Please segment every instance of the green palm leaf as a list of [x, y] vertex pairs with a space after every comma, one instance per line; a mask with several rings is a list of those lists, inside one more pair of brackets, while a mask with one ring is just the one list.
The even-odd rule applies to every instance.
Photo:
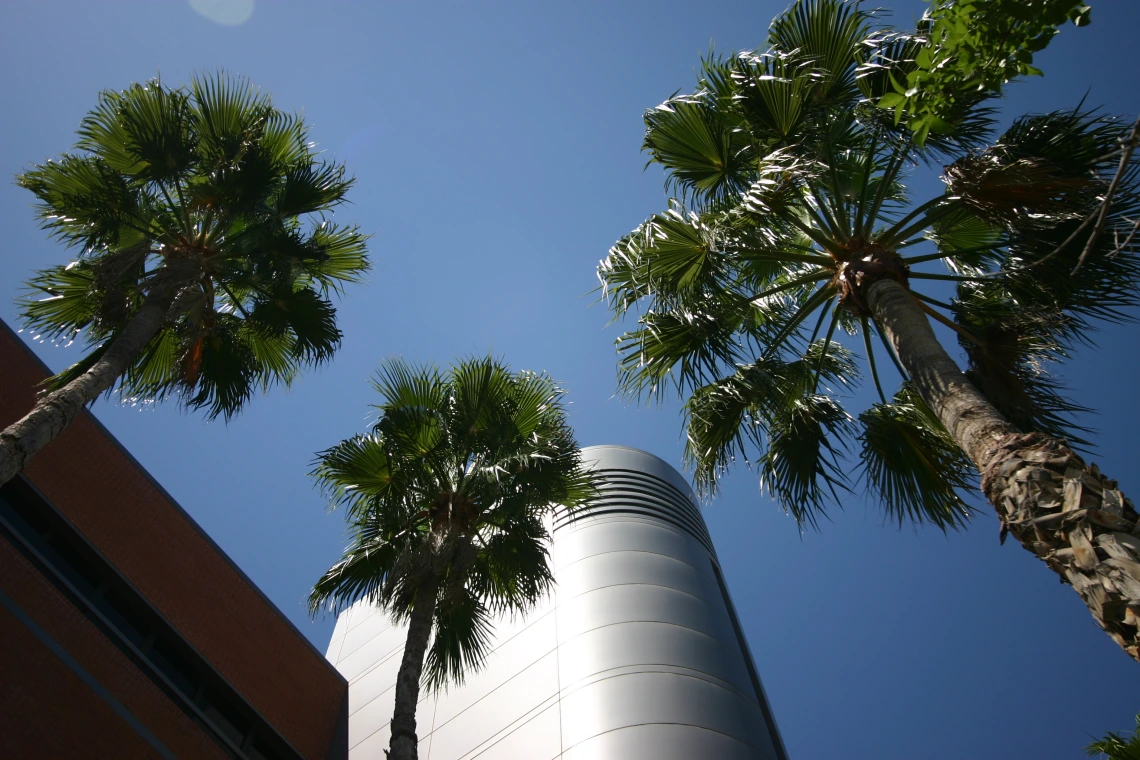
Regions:
[[343, 441], [319, 455], [319, 466], [312, 472], [326, 497], [335, 505], [346, 506], [351, 513], [357, 513], [376, 500], [383, 501], [393, 485], [392, 461], [382, 439], [372, 435], [360, 435]]
[[748, 143], [704, 96], [695, 96], [684, 98], [674, 98], [645, 113], [646, 132], [643, 147], [651, 156], [651, 162], [663, 164], [682, 193], [691, 191], [705, 198], [719, 198], [737, 189], [749, 158]]
[[[1133, 319], [1140, 279], [1139, 236], [1129, 237], [1140, 214], [1140, 164], [1126, 167], [1099, 239], [1081, 258], [1087, 231], [1117, 167], [1127, 124], [1080, 108], [1023, 117], [987, 146], [994, 118], [982, 95], [959, 98], [936, 131], [918, 134], [880, 105], [896, 94], [900, 103], [924, 41], [877, 28], [857, 1], [798, 0], [770, 28], [767, 49], [730, 57], [705, 56], [694, 92], [675, 95], [650, 118], [646, 146], [666, 169], [666, 188], [683, 196], [616, 243], [598, 269], [604, 300], [616, 318], [635, 316], [638, 324], [617, 339], [619, 390], [629, 398], [658, 397], [669, 387], [683, 398], [687, 462], [694, 470], [698, 490], [708, 495], [737, 460], [757, 466], [762, 483], [795, 518], [813, 524], [859, 471], [890, 519], [958, 528], [968, 515], [962, 495], [972, 482], [970, 468], [906, 386], [889, 404], [881, 368], [892, 363], [907, 377], [891, 347], [879, 352], [868, 331], [884, 336], [864, 297], [873, 282], [888, 276], [913, 293], [918, 308], [957, 334], [969, 360], [968, 376], [1002, 414], [1024, 432], [1042, 432], [1081, 444], [1089, 431], [1075, 422], [1086, 409], [1068, 398], [1054, 368], [1090, 337], [1096, 322]], [[853, 368], [826, 367], [839, 330], [861, 340], [882, 401], [852, 421], [839, 403], [846, 382], [858, 381]], [[916, 164], [946, 159], [946, 192], [911, 207], [905, 185]], [[820, 364], [793, 383], [789, 372], [814, 351]], [[862, 442], [860, 462], [845, 452], [857, 431]], [[949, 273], [931, 271], [941, 259]], [[948, 299], [946, 281], [958, 288]]]
[[376, 407], [381, 415], [369, 433], [348, 439], [318, 455], [313, 474], [332, 506], [346, 506], [351, 542], [343, 558], [319, 580], [310, 597], [310, 609], [340, 609], [361, 597], [382, 605], [400, 621], [431, 605], [433, 637], [423, 665], [426, 685], [433, 689], [461, 679], [482, 663], [489, 643], [491, 612], [525, 611], [545, 595], [553, 582], [546, 551], [549, 538], [544, 521], [553, 509], [577, 509], [596, 495], [596, 478], [585, 468], [562, 406], [563, 390], [546, 375], [524, 372], [512, 373], [504, 363], [490, 357], [465, 359], [445, 371], [392, 358], [381, 365], [372, 383], [382, 397]]
[[[21, 307], [26, 322], [44, 336], [69, 341], [81, 336], [93, 350], [124, 329], [152, 297], [167, 292], [170, 313], [119, 380], [118, 393], [135, 403], [177, 397], [188, 407], [203, 409], [209, 417], [234, 415], [258, 389], [291, 382], [303, 368], [329, 361], [342, 339], [330, 295], [361, 279], [369, 266], [364, 237], [356, 226], [334, 225], [320, 217], [343, 201], [353, 182], [343, 167], [319, 160], [301, 118], [276, 109], [271, 98], [246, 79], [219, 73], [194, 77], [187, 88], [170, 88], [157, 79], [100, 95], [98, 106], [81, 121], [76, 153], [36, 166], [16, 179], [38, 198], [37, 212], [47, 231], [81, 250], [78, 261], [37, 274]], [[77, 376], [74, 371], [56, 378], [53, 388]], [[72, 369], [94, 366], [93, 354]]]
[[[190, 88], [198, 119], [198, 133], [203, 157], [213, 168], [231, 167], [240, 163], [251, 149], [276, 159], [278, 151], [266, 150], [259, 139], [269, 126], [275, 112], [271, 98], [243, 77], [230, 77], [221, 72], [209, 75], [197, 75], [192, 78]], [[279, 166], [295, 164], [302, 156], [295, 156], [291, 162], [280, 161]]]
[[815, 62], [800, 56], [795, 52], [773, 52], [742, 55], [734, 75], [740, 91], [738, 106], [762, 143], [788, 144], [798, 137], [811, 113], [811, 99], [816, 91], [827, 92], [827, 75], [817, 68]]
[[60, 266], [37, 273], [28, 283], [28, 293], [24, 296], [22, 314], [26, 325], [38, 334], [51, 339], [73, 339], [94, 322], [98, 315], [100, 299], [97, 294], [94, 268], [90, 262], [78, 261], [66, 266]]
[[757, 464], [762, 491], [769, 491], [797, 521], [815, 526], [829, 498], [839, 501], [838, 490], [849, 490], [850, 482], [841, 461], [853, 429], [850, 417], [833, 398], [821, 395], [810, 395], [797, 398], [781, 416], [772, 421], [767, 434], [767, 444]]
[[424, 675], [425, 685], [428, 689], [437, 690], [448, 684], [461, 685], [469, 672], [477, 671], [485, 661], [492, 638], [493, 627], [487, 609], [474, 594], [464, 590], [456, 593], [455, 598], [444, 599], [436, 608], [434, 625], [435, 634], [424, 663]]
[[[696, 389], [685, 406], [687, 424], [686, 461], [694, 470], [698, 491], [706, 495], [715, 494], [717, 477], [725, 472], [738, 457], [748, 461], [747, 452], [751, 446], [765, 453], [774, 438], [783, 438], [782, 446], [809, 445], [808, 434], [818, 438], [810, 470], [844, 480], [835, 470], [833, 454], [847, 444], [828, 444], [828, 436], [845, 437], [849, 431], [843, 414], [835, 415], [836, 409], [826, 408], [815, 396], [821, 384], [842, 387], [855, 382], [858, 376], [851, 352], [839, 344], [817, 341], [810, 344], [799, 359], [787, 362], [777, 358], [767, 358], [739, 367], [735, 374]], [[784, 496], [806, 486], [795, 481], [804, 474], [786, 468], [783, 461], [767, 460], [761, 454], [768, 467], [769, 486], [775, 494]], [[793, 505], [782, 500], [784, 506], [798, 516], [808, 516], [801, 504]], [[816, 416], [822, 426], [809, 429]], [[818, 511], [822, 502], [811, 503], [811, 509]]]
[[1140, 760], [1140, 715], [1136, 720], [1136, 730], [1130, 735], [1123, 736], [1114, 732], [1110, 732], [1101, 739], [1088, 745], [1085, 749], [1086, 754], [1090, 757], [1104, 756], [1105, 760]]
[[773, 21], [768, 34], [768, 43], [771, 48], [786, 51], [795, 51], [796, 56], [810, 62], [819, 75], [812, 97], [816, 107], [833, 107], [838, 102], [849, 100], [855, 93], [856, 55], [869, 35], [871, 16], [860, 8], [859, 4], [835, 0], [800, 0], [786, 13]]
[[860, 415], [862, 448], [860, 454], [864, 481], [883, 505], [886, 515], [900, 526], [907, 522], [918, 524], [929, 523], [943, 529], [964, 527], [973, 511], [962, 495], [976, 490], [974, 471], [969, 461], [911, 386], [905, 384], [890, 403], [876, 404]]
[[32, 192], [40, 201], [37, 210], [46, 230], [67, 244], [76, 246], [86, 251], [108, 247], [117, 248], [125, 234], [131, 234], [136, 240], [139, 233], [148, 233], [151, 227], [141, 206], [151, 202], [146, 193], [134, 188], [123, 174], [115, 170], [99, 156], [77, 156], [65, 154], [57, 161], [50, 161], [18, 176], [17, 183]]
[[117, 99], [116, 116], [126, 139], [124, 147], [128, 155], [134, 159], [130, 176], [142, 182], [163, 182], [183, 176], [196, 163], [198, 134], [192, 123], [194, 115], [187, 93], [181, 90], [172, 90], [165, 87], [157, 79], [143, 84], [134, 84], [127, 93]]

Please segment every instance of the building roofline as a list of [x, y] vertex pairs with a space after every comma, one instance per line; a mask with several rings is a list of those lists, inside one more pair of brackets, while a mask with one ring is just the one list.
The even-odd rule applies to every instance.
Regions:
[[[147, 480], [159, 493], [196, 531], [221, 557], [258, 596], [319, 659], [332, 672], [347, 683], [347, 681], [326, 657], [261, 589], [172, 496], [90, 410], [84, 408], [81, 413], [87, 415], [97, 428], [116, 448]], [[54, 373], [8, 323], [0, 317], [0, 328], [7, 332], [29, 357], [34, 360], [48, 378]]]
[[634, 447], [618, 444], [596, 444], [580, 448], [581, 452], [586, 453], [593, 450], [618, 449], [630, 451], [654, 460], [665, 468], [673, 480], [671, 484], [692, 500], [699, 511], [703, 511], [701, 502], [688, 481], [675, 466], [656, 454]]

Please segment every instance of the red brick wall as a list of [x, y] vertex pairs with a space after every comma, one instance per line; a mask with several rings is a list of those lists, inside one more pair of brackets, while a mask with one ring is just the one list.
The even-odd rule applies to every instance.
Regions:
[[[6, 608], [0, 606], [0, 726], [0, 758], [145, 758], [160, 757], [150, 744], [27, 627]], [[0, 538], [0, 573], [6, 594], [178, 758], [227, 758], [221, 748], [88, 620], [9, 543]]]
[[[249, 585], [230, 562], [107, 435], [86, 412], [31, 461], [24, 474], [238, 692], [307, 758], [325, 758], [348, 690], [344, 679]], [[6, 426], [27, 412], [34, 402], [36, 385], [45, 377], [40, 365], [16, 336], [0, 326], [0, 426]]]

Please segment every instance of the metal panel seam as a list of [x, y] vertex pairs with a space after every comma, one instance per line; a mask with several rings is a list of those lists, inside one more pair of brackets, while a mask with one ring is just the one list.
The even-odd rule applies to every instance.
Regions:
[[[715, 580], [715, 575], [704, 571], [698, 567], [674, 555], [666, 554], [662, 552], [639, 549], [628, 549], [623, 548], [608, 550], [584, 556], [558, 569], [559, 574], [567, 569], [584, 560], [595, 557], [618, 553], [639, 554], [650, 554], [667, 558], [692, 569], [698, 574], [711, 580]], [[658, 584], [648, 584], [651, 585], [660, 585]]]
[[[630, 675], [647, 675], [666, 674], [701, 681], [738, 697], [749, 704], [759, 706], [756, 700], [714, 674], [687, 666], [680, 666], [669, 663], [646, 663], [637, 665], [625, 665], [604, 669], [581, 679], [567, 689], [567, 695], [572, 694], [601, 682]], [[674, 670], [630, 670], [624, 673], [616, 673], [596, 678], [604, 673], [625, 668], [652, 668], [655, 667], [668, 667], [692, 671], [688, 673], [678, 672]]]
[[526, 673], [526, 671], [557, 650], [557, 643], [553, 648], [543, 653], [509, 678], [496, 685], [493, 689], [477, 699], [469, 705], [453, 715], [452, 717], [440, 724], [439, 728], [443, 728], [454, 720], [486, 699], [490, 697], [497, 691]]
[[573, 747], [583, 744], [600, 736], [624, 730], [643, 726], [666, 725], [684, 726], [701, 730], [720, 735], [756, 751], [762, 756], [768, 755], [763, 749], [749, 742], [744, 741], [723, 732], [703, 726], [688, 723], [670, 722], [645, 722], [618, 727], [597, 733], [580, 741], [568, 749], [573, 749]]

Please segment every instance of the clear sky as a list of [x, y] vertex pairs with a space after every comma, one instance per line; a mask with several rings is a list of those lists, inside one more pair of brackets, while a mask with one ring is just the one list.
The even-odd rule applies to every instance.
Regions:
[[[494, 351], [519, 369], [547, 370], [570, 389], [571, 419], [581, 444], [617, 443], [646, 449], [681, 467], [677, 404], [641, 409], [615, 398], [614, 327], [594, 300], [595, 267], [614, 240], [666, 205], [659, 170], [643, 171], [641, 113], [692, 82], [702, 51], [757, 48], [783, 0], [626, 0], [622, 2], [339, 2], [136, 0], [8, 2], [0, 10], [0, 174], [11, 176], [72, 146], [75, 128], [99, 91], [161, 74], [171, 85], [217, 67], [252, 77], [285, 109], [305, 111], [316, 140], [360, 179], [338, 218], [369, 230], [375, 267], [368, 284], [350, 289], [340, 309], [345, 344], [331, 365], [255, 402], [228, 426], [167, 407], [136, 409], [99, 401], [94, 412], [322, 652], [333, 620], [309, 621], [301, 603], [310, 585], [340, 554], [343, 538], [340, 514], [328, 514], [306, 475], [314, 453], [366, 427], [372, 395], [365, 380], [383, 356], [446, 363], [458, 355]], [[1094, 626], [1078, 597], [1014, 541], [999, 548], [996, 521], [985, 511], [965, 533], [886, 526], [874, 505], [855, 495], [817, 532], [804, 533], [757, 490], [755, 475], [742, 468], [704, 512], [791, 757], [862, 760], [1077, 759], [1090, 736], [1129, 728], [1140, 703], [1140, 669]], [[1093, 25], [1066, 29], [1039, 60], [1047, 76], [1012, 88], [1005, 115], [1073, 106], [1082, 97], [1134, 119], [1138, 107], [1140, 3], [1135, 0], [1093, 0]], [[1076, 396], [1100, 410], [1098, 463], [1137, 498], [1136, 326], [1107, 329], [1064, 370]], [[0, 182], [0, 215], [7, 238], [0, 261], [0, 317], [16, 324], [13, 300], [30, 272], [70, 256], [36, 227], [25, 190]], [[36, 345], [36, 351], [55, 370], [78, 360], [78, 350]], [[884, 0], [904, 27], [923, 5], [915, 0]], [[937, 192], [932, 176], [918, 185]]]

